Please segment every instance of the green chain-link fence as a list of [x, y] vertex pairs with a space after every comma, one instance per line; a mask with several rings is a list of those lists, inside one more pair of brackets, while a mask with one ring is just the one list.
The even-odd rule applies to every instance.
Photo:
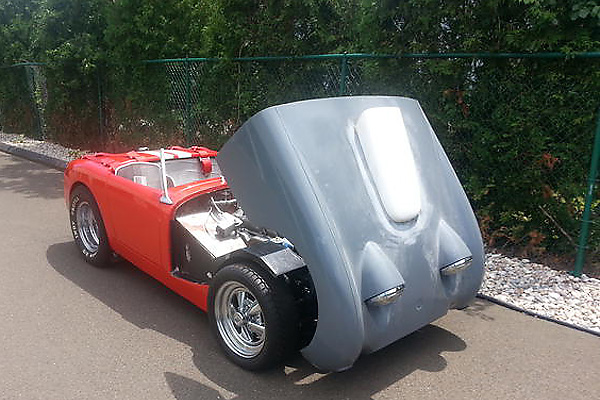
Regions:
[[[168, 96], [163, 99], [162, 107], [168, 107], [172, 112], [172, 118], [178, 121], [187, 143], [206, 142], [219, 145], [233, 129], [254, 113], [272, 105], [301, 100], [347, 94], [357, 76], [347, 62], [343, 68], [339, 59], [333, 57], [271, 58], [266, 57], [230, 60], [206, 59], [193, 58], [149, 61], [145, 63], [145, 75], [150, 76], [164, 75], [164, 81], [168, 83]], [[344, 75], [347, 79], [340, 79]]]
[[[497, 247], [516, 246], [528, 255], [549, 251], [562, 254], [578, 253], [575, 274], [581, 274], [585, 250], [596, 263], [600, 258], [599, 204], [594, 194], [597, 159], [600, 155], [600, 138], [595, 159], [591, 160], [596, 111], [600, 105], [600, 53], [564, 54], [455, 54], [405, 54], [397, 56], [358, 54], [324, 55], [297, 57], [261, 57], [229, 59], [189, 58], [145, 61], [124, 66], [106, 64], [80, 79], [84, 84], [75, 85], [62, 70], [48, 68], [48, 84], [40, 64], [26, 64], [0, 70], [0, 122], [6, 132], [23, 132], [40, 138], [45, 132], [52, 139], [61, 139], [67, 129], [75, 129], [66, 139], [80, 135], [89, 142], [102, 141], [104, 149], [113, 143], [123, 142], [133, 145], [202, 144], [218, 147], [251, 115], [269, 106], [293, 101], [331, 96], [380, 94], [408, 96], [419, 100], [450, 157], [476, 208], [486, 243]], [[593, 160], [591, 180], [587, 186], [586, 175]], [[64, 82], [76, 86], [70, 93]]]
[[0, 127], [15, 133], [21, 133], [38, 138], [43, 138], [45, 134], [45, 112], [48, 96], [43, 64], [37, 63], [22, 63], [0, 69], [0, 104]]

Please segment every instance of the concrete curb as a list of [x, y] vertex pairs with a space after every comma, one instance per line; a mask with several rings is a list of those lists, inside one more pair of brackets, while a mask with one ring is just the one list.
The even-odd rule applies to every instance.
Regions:
[[577, 325], [563, 321], [528, 310], [514, 305], [484, 294], [478, 293], [477, 297], [496, 304], [503, 307], [519, 312], [523, 313], [532, 317], [551, 322], [576, 330], [600, 337], [600, 332]]
[[50, 167], [61, 171], [65, 170], [68, 163], [66, 161], [53, 157], [45, 155], [29, 150], [10, 145], [0, 142], [0, 151], [1, 151], [33, 161]]

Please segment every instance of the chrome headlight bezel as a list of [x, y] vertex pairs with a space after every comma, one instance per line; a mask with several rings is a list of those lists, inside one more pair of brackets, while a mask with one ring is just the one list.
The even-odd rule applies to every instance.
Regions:
[[473, 257], [469, 256], [460, 259], [454, 262], [443, 267], [440, 271], [442, 275], [447, 276], [454, 275], [465, 270], [471, 266], [473, 261]]
[[378, 306], [382, 306], [390, 304], [396, 301], [402, 294], [405, 288], [404, 284], [391, 288], [364, 301], [367, 305]]

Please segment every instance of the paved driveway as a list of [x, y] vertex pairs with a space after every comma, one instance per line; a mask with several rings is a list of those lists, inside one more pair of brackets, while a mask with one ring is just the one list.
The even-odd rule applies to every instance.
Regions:
[[62, 192], [62, 173], [0, 152], [0, 399], [249, 399], [275, 398], [284, 400], [303, 399], [591, 399], [600, 397], [600, 338], [532, 318], [480, 300], [464, 311], [451, 311], [447, 316], [375, 354], [364, 357], [348, 372], [334, 374], [319, 374], [298, 356], [286, 366], [261, 374], [248, 373], [227, 362], [210, 335], [205, 315], [190, 304], [125, 262], [108, 269], [95, 269], [81, 261], [70, 235]]

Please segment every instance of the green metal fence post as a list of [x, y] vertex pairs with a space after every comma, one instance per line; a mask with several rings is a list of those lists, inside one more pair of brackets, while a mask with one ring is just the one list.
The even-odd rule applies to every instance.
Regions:
[[189, 62], [191, 61], [186, 56], [185, 63], [185, 77], [186, 81], [185, 94], [185, 117], [184, 115], [185, 137], [186, 143], [188, 146], [192, 144], [191, 123], [191, 76]]
[[33, 113], [34, 119], [34, 137], [37, 139], [43, 139], [43, 134], [42, 125], [40, 112], [37, 101], [35, 77], [31, 69], [32, 67], [28, 65], [23, 66], [25, 73], [29, 91], [31, 104], [31, 108]]
[[598, 164], [600, 156], [600, 109], [599, 107], [595, 135], [594, 144], [588, 180], [587, 190], [584, 209], [581, 226], [579, 239], [579, 243], [577, 247], [577, 254], [574, 269], [572, 272], [573, 275], [578, 276], [582, 274], [585, 258], [587, 244], [589, 233], [589, 229], [592, 201], [593, 203], [595, 185], [598, 172]]
[[341, 77], [340, 75], [339, 96], [343, 96], [347, 94], [347, 87], [348, 65], [348, 59], [345, 55], [341, 58], [340, 73]]

